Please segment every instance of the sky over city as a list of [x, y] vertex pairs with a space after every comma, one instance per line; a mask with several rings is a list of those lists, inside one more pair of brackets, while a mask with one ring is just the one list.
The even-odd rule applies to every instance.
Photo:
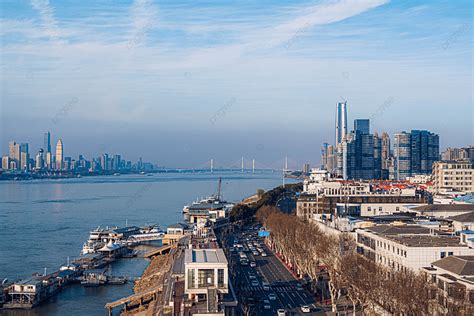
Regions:
[[282, 1], [151, 1], [115, 1], [3, 0], [0, 5], [1, 70], [0, 81], [1, 105], [0, 136], [2, 152], [7, 153], [8, 140], [30, 143], [30, 151], [37, 151], [42, 145], [44, 131], [51, 131], [53, 143], [62, 137], [66, 156], [84, 155], [93, 158], [104, 152], [117, 153], [135, 161], [140, 155], [146, 160], [169, 167], [202, 167], [212, 158], [221, 165], [239, 165], [240, 157], [255, 158], [260, 167], [279, 167], [286, 155], [295, 169], [305, 162], [319, 163], [322, 142], [334, 143], [335, 104], [347, 99], [350, 125], [355, 118], [371, 118], [371, 131], [394, 133], [414, 129], [427, 129], [440, 135], [441, 147], [473, 145], [472, 74], [472, 37], [473, 1], [390, 1], [386, 0]]

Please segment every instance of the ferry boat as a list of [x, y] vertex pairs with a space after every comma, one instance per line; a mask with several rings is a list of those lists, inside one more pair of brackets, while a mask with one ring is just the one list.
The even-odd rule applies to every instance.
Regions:
[[157, 240], [163, 237], [163, 232], [157, 224], [140, 227], [134, 226], [128, 226], [121, 228], [116, 227], [109, 229], [108, 227], [104, 229], [99, 226], [98, 228], [90, 232], [88, 240], [84, 244], [81, 253], [81, 255], [96, 253], [111, 243], [115, 245], [124, 246], [137, 243], [148, 240]]
[[189, 205], [184, 206], [183, 210], [183, 214], [186, 214], [192, 211], [215, 210], [220, 209], [226, 209], [226, 210], [230, 209], [235, 205], [232, 203], [230, 203], [222, 199], [221, 192], [222, 178], [219, 178], [218, 190], [217, 195], [212, 195], [202, 199], [196, 201]]

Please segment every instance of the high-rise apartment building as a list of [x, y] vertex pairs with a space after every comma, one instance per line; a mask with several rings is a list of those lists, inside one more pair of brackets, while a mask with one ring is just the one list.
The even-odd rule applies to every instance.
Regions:
[[112, 169], [115, 170], [119, 170], [121, 166], [121, 156], [116, 154], [117, 155], [114, 155], [112, 162]]
[[109, 164], [110, 160], [108, 154], [104, 153], [101, 158], [101, 164], [102, 170], [110, 170], [110, 166]]
[[474, 164], [474, 146], [468, 146], [470, 147], [458, 148], [447, 148], [441, 155], [441, 159], [444, 161], [469, 161]]
[[39, 170], [44, 168], [44, 151], [41, 147], [37, 154], [35, 158], [35, 169]]
[[63, 149], [63, 144], [61, 139], [59, 139], [56, 146], [56, 169], [58, 170], [62, 170], [63, 168], [63, 160], [64, 156]]
[[435, 134], [425, 130], [411, 130], [411, 174], [414, 175], [431, 174], [434, 161], [439, 161], [439, 136]]
[[424, 175], [432, 173], [432, 167], [434, 162], [439, 160], [439, 135], [423, 130], [412, 130], [411, 133], [403, 132], [395, 134], [394, 152], [395, 164], [395, 175], [397, 180], [402, 180], [415, 175]]
[[336, 173], [338, 177], [341, 177], [346, 180], [349, 179], [354, 179], [355, 175], [356, 163], [355, 155], [356, 151], [356, 142], [353, 134], [348, 134], [343, 139], [341, 143], [337, 147], [337, 166]]
[[344, 103], [338, 103], [336, 109], [336, 123], [335, 130], [336, 136], [335, 138], [336, 146], [340, 143], [341, 143], [343, 139], [347, 134], [348, 133], [347, 128], [347, 102], [342, 102]]
[[404, 132], [394, 134], [394, 146], [395, 168], [395, 174], [396, 180], [405, 180], [406, 178], [411, 176], [411, 137], [410, 133]]
[[373, 149], [374, 169], [374, 178], [377, 179], [383, 179], [382, 166], [382, 138], [378, 136], [376, 132], [373, 136]]
[[21, 143], [20, 146], [20, 169], [28, 171], [29, 169], [29, 158], [30, 160], [29, 151], [29, 147], [28, 143]]
[[435, 193], [439, 193], [445, 191], [455, 191], [465, 193], [474, 193], [474, 169], [472, 165], [469, 161], [439, 161], [434, 163], [433, 168], [433, 176]]
[[9, 150], [10, 168], [8, 169], [12, 169], [12, 166], [11, 168], [12, 164], [14, 167], [13, 169], [18, 169], [20, 168], [21, 154], [20, 148], [20, 144], [16, 143], [15, 141], [11, 141], [10, 143], [9, 141]]
[[10, 168], [10, 157], [8, 156], [3, 156], [2, 159], [2, 169], [5, 170], [9, 170]]

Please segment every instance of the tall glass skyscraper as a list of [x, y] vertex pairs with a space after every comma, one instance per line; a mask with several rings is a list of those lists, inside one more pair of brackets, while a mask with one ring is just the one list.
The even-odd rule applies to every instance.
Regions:
[[412, 175], [423, 174], [432, 174], [432, 166], [434, 162], [439, 160], [439, 137], [438, 135], [425, 130], [411, 130], [411, 171]]
[[347, 134], [347, 102], [342, 102], [344, 103], [338, 103], [336, 109], [336, 120], [335, 124], [336, 134], [335, 140], [336, 142], [336, 146], [340, 143]]
[[45, 134], [44, 132], [44, 143], [43, 152], [45, 156], [47, 154], [45, 153], [51, 152], [51, 141], [50, 132], [46, 132]]
[[354, 131], [355, 133], [370, 134], [370, 123], [369, 119], [357, 119], [355, 120], [354, 121]]
[[411, 176], [411, 134], [406, 132], [403, 132], [394, 134], [394, 146], [395, 168], [395, 172], [396, 180], [405, 180], [406, 178]]
[[432, 166], [434, 162], [439, 160], [439, 137], [438, 135], [425, 130], [412, 130], [411, 133], [404, 132], [395, 134], [394, 152], [395, 162], [395, 168], [396, 178], [399, 180], [403, 180], [407, 177], [432, 173]]

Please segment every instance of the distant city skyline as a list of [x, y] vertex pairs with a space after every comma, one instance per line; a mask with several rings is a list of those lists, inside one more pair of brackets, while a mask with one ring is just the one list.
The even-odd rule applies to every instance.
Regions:
[[[472, 76], [472, 1], [466, 1], [334, 1], [250, 2], [226, 3], [211, 1], [205, 3], [140, 1], [98, 3], [92, 0], [65, 4], [59, 0], [26, 2], [2, 1], [0, 7], [2, 50], [0, 142], [2, 153], [7, 153], [10, 140], [30, 143], [30, 154], [35, 154], [44, 145], [43, 133], [48, 130], [65, 140], [68, 156], [86, 155], [92, 157], [99, 152], [119, 152], [136, 162], [140, 155], [157, 164], [174, 167], [199, 167], [211, 158], [229, 164], [236, 162], [243, 156], [276, 167], [287, 156], [300, 168], [306, 162], [319, 166], [321, 144], [334, 142], [334, 108], [336, 103], [348, 101], [350, 118], [369, 118], [372, 131], [385, 131], [392, 136], [400, 131], [428, 130], [440, 135], [440, 149], [473, 145]], [[54, 135], [51, 140], [53, 149], [58, 139]], [[348, 129], [352, 129], [352, 120], [348, 119]]]

